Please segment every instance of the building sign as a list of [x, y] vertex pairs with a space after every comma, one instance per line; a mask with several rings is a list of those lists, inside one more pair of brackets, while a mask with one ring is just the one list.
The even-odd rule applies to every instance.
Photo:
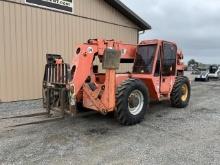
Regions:
[[73, 1], [75, 0], [26, 0], [26, 3], [36, 5], [45, 7], [53, 9], [57, 9], [58, 10], [70, 12], [72, 13], [73, 11]]

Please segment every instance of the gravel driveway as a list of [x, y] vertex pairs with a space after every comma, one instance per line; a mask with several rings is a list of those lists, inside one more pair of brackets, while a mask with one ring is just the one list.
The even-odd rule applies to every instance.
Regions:
[[[205, 165], [209, 164], [218, 165], [220, 160], [220, 82], [216, 81], [212, 81], [207, 83], [195, 82], [192, 83], [192, 95], [190, 105], [185, 109], [176, 109], [170, 107], [169, 102], [155, 103], [151, 104], [150, 111], [146, 114], [145, 119], [142, 123], [134, 126], [127, 127], [119, 125], [112, 116], [104, 116], [95, 113], [75, 118], [68, 117], [64, 119], [38, 124], [33, 124], [14, 127], [9, 127], [11, 126], [34, 121], [47, 120], [47, 116], [42, 116], [8, 119], [0, 119], [0, 164], [83, 164], [152, 164], [165, 164], [163, 165], [180, 164], [192, 165], [194, 164]], [[33, 113], [44, 112], [41, 104], [41, 100], [32, 101], [0, 104], [0, 118]]]

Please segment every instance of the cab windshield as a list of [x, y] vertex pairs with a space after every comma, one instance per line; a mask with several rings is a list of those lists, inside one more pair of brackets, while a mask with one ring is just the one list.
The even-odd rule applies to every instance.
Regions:
[[210, 66], [209, 72], [214, 74], [218, 69], [218, 67], [216, 66]]
[[157, 45], [145, 45], [143, 46], [139, 46], [137, 49], [136, 59], [135, 60], [133, 70], [134, 73], [152, 73], [154, 57], [156, 52]]

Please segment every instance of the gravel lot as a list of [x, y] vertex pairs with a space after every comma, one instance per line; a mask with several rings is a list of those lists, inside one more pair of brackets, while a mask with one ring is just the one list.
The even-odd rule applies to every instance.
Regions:
[[[75, 118], [68, 117], [62, 120], [58, 120], [51, 122], [14, 127], [10, 126], [28, 122], [44, 120], [48, 117], [42, 116], [25, 118], [7, 119], [0, 119], [0, 164], [101, 164], [163, 164], [167, 165], [174, 164], [197, 164], [201, 165], [214, 164], [219, 164], [220, 158], [220, 82], [216, 81], [212, 81], [207, 83], [197, 82], [192, 82], [192, 95], [190, 105], [185, 109], [179, 109], [171, 108], [168, 102], [156, 103], [150, 105], [150, 112], [147, 113], [144, 121], [138, 125], [127, 127], [119, 125], [111, 116], [103, 116], [99, 114], [92, 114]], [[40, 112], [44, 112], [41, 105], [41, 100], [33, 101], [0, 104], [0, 118], [6, 117]]]

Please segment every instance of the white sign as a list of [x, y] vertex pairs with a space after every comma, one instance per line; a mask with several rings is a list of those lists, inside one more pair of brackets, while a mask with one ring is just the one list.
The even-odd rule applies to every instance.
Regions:
[[73, 3], [74, 0], [26, 0], [26, 3], [35, 5], [40, 6], [42, 6], [48, 8], [64, 11], [73, 13], [73, 5], [74, 1]]

